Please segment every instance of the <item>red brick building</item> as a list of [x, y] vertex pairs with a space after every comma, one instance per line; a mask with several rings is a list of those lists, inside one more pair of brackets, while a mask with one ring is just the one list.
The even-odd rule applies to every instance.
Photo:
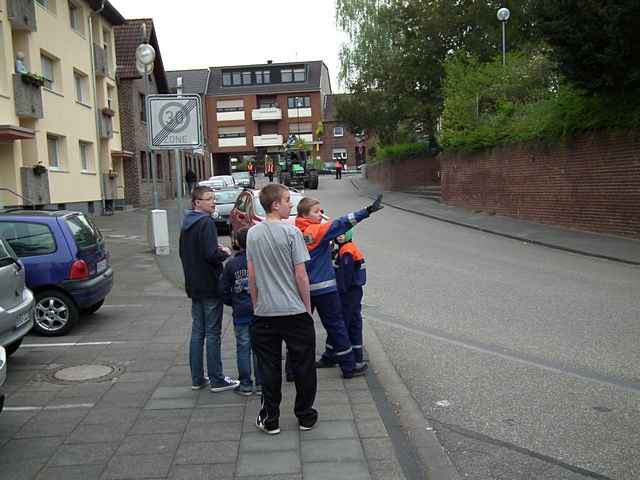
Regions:
[[323, 117], [324, 133], [322, 138], [323, 144], [320, 150], [322, 160], [327, 167], [333, 167], [338, 159], [347, 165], [348, 168], [353, 168], [366, 162], [367, 148], [367, 139], [365, 135], [354, 135], [349, 129], [346, 124], [337, 117], [337, 110], [336, 105], [340, 98], [346, 94], [334, 94], [325, 96], [324, 114]]
[[210, 68], [205, 100], [206, 135], [212, 154], [215, 174], [230, 173], [232, 160], [240, 162], [251, 160], [261, 165], [266, 155], [277, 161], [289, 136], [294, 135], [311, 145], [319, 144], [320, 139], [316, 138], [316, 131], [323, 118], [323, 109], [326, 97], [332, 93], [328, 69], [322, 61], [274, 63]]
[[[124, 175], [125, 203], [137, 206], [152, 204], [152, 161], [155, 165], [157, 176], [157, 191], [160, 200], [174, 197], [176, 191], [175, 170], [170, 153], [164, 150], [149, 152], [147, 145], [144, 78], [136, 69], [135, 49], [142, 43], [149, 43], [154, 47], [156, 54], [153, 73], [149, 77], [149, 94], [168, 93], [168, 86], [158, 41], [152, 19], [130, 19], [124, 24], [114, 28], [116, 51], [118, 94], [122, 140], [122, 149], [133, 153], [133, 157], [124, 160]], [[146, 25], [146, 37], [143, 32], [143, 25]]]

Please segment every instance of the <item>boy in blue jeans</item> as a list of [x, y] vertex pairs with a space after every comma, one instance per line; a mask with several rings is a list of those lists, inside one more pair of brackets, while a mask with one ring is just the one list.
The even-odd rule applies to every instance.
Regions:
[[222, 297], [225, 304], [232, 307], [237, 353], [237, 365], [240, 383], [233, 391], [244, 396], [250, 396], [253, 392], [253, 384], [251, 376], [252, 368], [252, 356], [254, 369], [256, 392], [260, 391], [262, 383], [256, 357], [252, 353], [249, 329], [254, 320], [253, 309], [248, 287], [248, 274], [246, 252], [246, 241], [248, 228], [242, 228], [235, 234], [234, 247], [239, 252], [225, 264], [221, 281]]

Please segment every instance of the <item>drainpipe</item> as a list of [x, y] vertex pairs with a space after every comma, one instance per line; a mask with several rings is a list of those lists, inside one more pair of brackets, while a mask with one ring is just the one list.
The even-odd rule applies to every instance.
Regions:
[[97, 84], [95, 68], [95, 57], [93, 37], [93, 19], [101, 13], [105, 7], [106, 0], [102, 0], [100, 8], [89, 15], [89, 37], [90, 49], [91, 71], [91, 80], [93, 84], [93, 92], [94, 110], [96, 126], [96, 168], [99, 178], [100, 192], [102, 207], [102, 215], [105, 215], [106, 206], [104, 176], [102, 171], [101, 152], [101, 141], [100, 124], [101, 120], [100, 116], [97, 95]]

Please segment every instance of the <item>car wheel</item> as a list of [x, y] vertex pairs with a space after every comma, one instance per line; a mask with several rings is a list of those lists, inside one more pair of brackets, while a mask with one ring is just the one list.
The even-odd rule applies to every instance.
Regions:
[[66, 334], [77, 320], [79, 316], [79, 311], [77, 306], [69, 296], [61, 292], [54, 290], [46, 290], [36, 294], [36, 298], [34, 330], [38, 333], [45, 336], [58, 336]]
[[5, 347], [6, 354], [9, 356], [15, 353], [18, 349], [22, 343], [23, 339], [24, 338], [19, 338], [21, 339], [17, 340]]
[[100, 309], [104, 302], [104, 299], [84, 309], [82, 309], [82, 313], [86, 315], [89, 315], [94, 313], [98, 310]]

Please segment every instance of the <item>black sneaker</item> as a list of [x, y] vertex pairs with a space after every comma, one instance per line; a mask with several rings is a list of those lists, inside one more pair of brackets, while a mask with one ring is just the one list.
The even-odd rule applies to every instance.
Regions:
[[260, 430], [267, 434], [271, 435], [280, 434], [280, 429], [278, 424], [276, 421], [275, 425], [271, 425], [267, 426], [264, 419], [260, 417], [262, 413], [261, 411], [256, 418], [256, 427]]
[[315, 367], [319, 369], [322, 368], [331, 368], [336, 367], [337, 363], [327, 360], [325, 357], [321, 357], [320, 360], [316, 361], [315, 366]]
[[302, 431], [308, 431], [310, 430], [314, 427], [317, 422], [318, 418], [316, 414], [312, 419], [299, 419], [299, 430]]
[[366, 370], [368, 369], [368, 365], [367, 363], [363, 363], [362, 365], [357, 366], [350, 372], [343, 372], [343, 377], [344, 379], [348, 379], [363, 376], [366, 374]]

